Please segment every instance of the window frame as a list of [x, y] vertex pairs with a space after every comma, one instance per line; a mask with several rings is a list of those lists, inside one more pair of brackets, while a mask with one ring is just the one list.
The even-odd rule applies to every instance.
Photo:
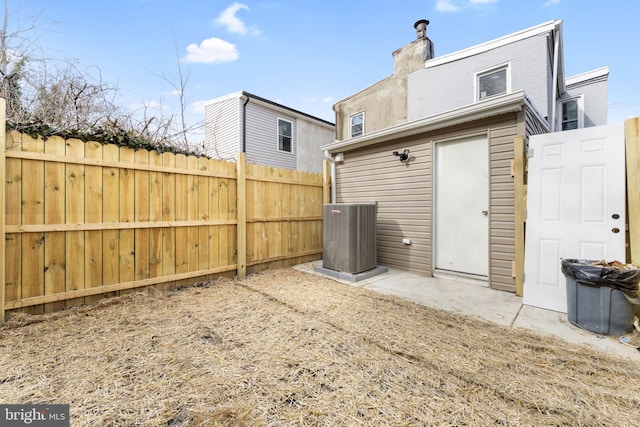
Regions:
[[[512, 89], [511, 82], [511, 63], [509, 62], [503, 64], [482, 70], [474, 74], [474, 92], [475, 102], [479, 102], [499, 96], [511, 93]], [[506, 92], [488, 96], [481, 98], [480, 89], [480, 78], [481, 78], [503, 70], [505, 70], [505, 91]]]
[[[293, 153], [293, 143], [294, 139], [293, 134], [293, 121], [282, 117], [276, 117], [277, 137], [277, 143], [276, 147], [278, 152], [289, 153]], [[289, 123], [291, 132], [290, 136], [285, 135], [280, 133], [280, 121]], [[286, 138], [284, 137], [289, 137], [289, 150], [284, 150], [286, 149], [281, 148], [281, 137]]]
[[[563, 129], [562, 110], [563, 105], [570, 102], [576, 102], [577, 110], [577, 129], [584, 128], [584, 95], [583, 94], [575, 96], [559, 99], [557, 100], [556, 109], [557, 109], [556, 116], [556, 126], [558, 131], [566, 131]], [[571, 130], [570, 128], [565, 130]]]
[[[349, 127], [349, 132], [350, 138], [354, 138], [365, 134], [365, 111], [363, 110], [356, 113], [349, 115], [348, 119]], [[353, 125], [352, 121], [355, 117], [361, 115], [362, 117], [362, 128], [361, 132], [357, 135], [354, 135], [353, 129]]]

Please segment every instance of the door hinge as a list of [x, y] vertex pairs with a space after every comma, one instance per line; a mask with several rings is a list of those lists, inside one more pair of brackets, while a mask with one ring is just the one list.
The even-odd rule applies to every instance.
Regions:
[[528, 150], [528, 158], [530, 158], [534, 157], [534, 150], [535, 149], [531, 148], [529, 149]]

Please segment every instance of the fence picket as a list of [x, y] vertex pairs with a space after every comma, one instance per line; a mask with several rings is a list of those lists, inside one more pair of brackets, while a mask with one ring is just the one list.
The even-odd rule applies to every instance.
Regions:
[[140, 287], [155, 286], [166, 288], [194, 283], [222, 274], [242, 274], [285, 265], [302, 260], [317, 259], [321, 253], [321, 220], [322, 176], [288, 170], [245, 164], [242, 152], [237, 163], [188, 156], [153, 152], [52, 136], [46, 141], [11, 131], [5, 142], [5, 263], [4, 310], [20, 310], [36, 313], [58, 310], [79, 303], [95, 301], [105, 296], [129, 293]]

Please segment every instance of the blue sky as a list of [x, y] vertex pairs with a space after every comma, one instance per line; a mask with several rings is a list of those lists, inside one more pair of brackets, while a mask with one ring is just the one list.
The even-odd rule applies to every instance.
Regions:
[[401, 0], [385, 1], [357, 0], [349, 2], [334, 0], [224, 0], [69, 0], [53, 2], [49, 0], [8, 0], [13, 20], [40, 14], [38, 21], [39, 43], [47, 56], [76, 60], [80, 69], [100, 69], [104, 81], [118, 84], [122, 96], [121, 103], [132, 110], [144, 105], [163, 109], [165, 114], [177, 113], [176, 97], [170, 84], [159, 76], [164, 75], [176, 81], [178, 62], [190, 78], [185, 94], [189, 101], [188, 112], [190, 121], [203, 120], [202, 104], [206, 101], [241, 89], [333, 122], [332, 104], [392, 74], [392, 52], [415, 39], [414, 22], [422, 18], [431, 20], [427, 32], [434, 45], [437, 57], [555, 19], [563, 19], [565, 69], [567, 77], [605, 66], [609, 66], [609, 122], [619, 122], [629, 117], [640, 116], [640, 95], [637, 21], [640, 16], [640, 0]]

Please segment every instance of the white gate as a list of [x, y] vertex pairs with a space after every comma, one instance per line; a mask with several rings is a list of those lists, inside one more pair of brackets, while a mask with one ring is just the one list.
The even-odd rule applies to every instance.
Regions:
[[529, 140], [529, 160], [525, 256], [525, 268], [523, 304], [563, 312], [567, 312], [565, 278], [561, 271], [561, 258], [598, 259], [625, 261], [625, 148], [623, 123], [533, 136]]

